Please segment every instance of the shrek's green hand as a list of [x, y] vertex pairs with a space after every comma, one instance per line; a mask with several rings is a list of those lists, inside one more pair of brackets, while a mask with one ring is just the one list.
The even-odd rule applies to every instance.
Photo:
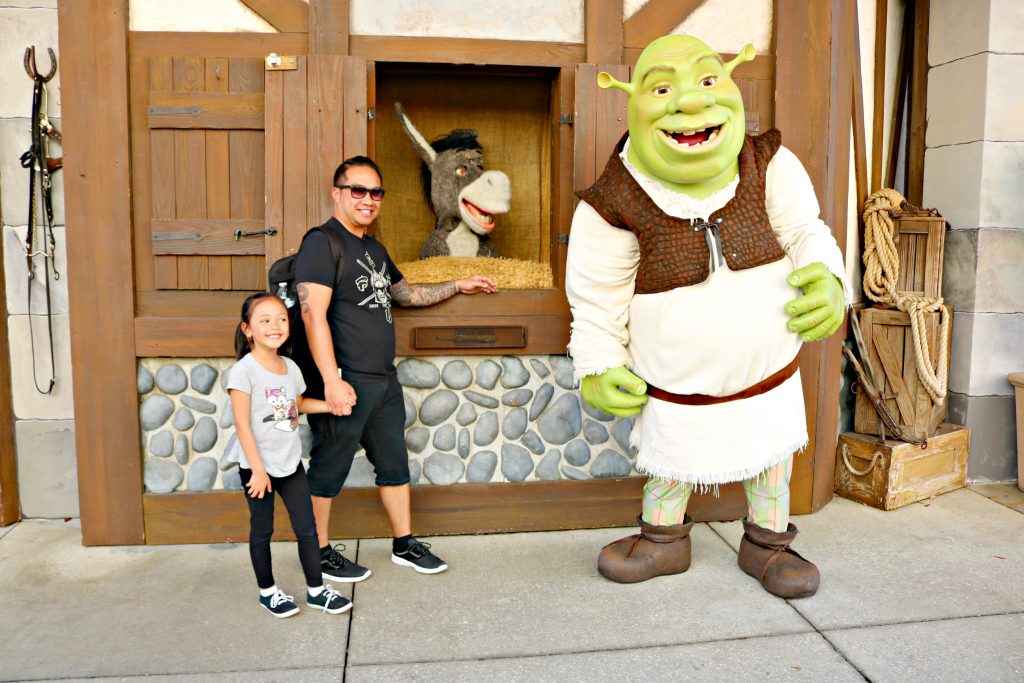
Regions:
[[618, 367], [599, 374], [584, 377], [581, 383], [581, 396], [592, 407], [603, 412], [621, 417], [627, 417], [639, 413], [647, 398], [646, 393], [647, 387], [644, 381], [624, 367]]
[[822, 340], [832, 335], [843, 323], [845, 312], [844, 286], [820, 261], [795, 271], [787, 277], [787, 282], [792, 286], [801, 288], [804, 295], [786, 304], [786, 313], [791, 316], [788, 327], [791, 331], [799, 333], [804, 342], [808, 342]]

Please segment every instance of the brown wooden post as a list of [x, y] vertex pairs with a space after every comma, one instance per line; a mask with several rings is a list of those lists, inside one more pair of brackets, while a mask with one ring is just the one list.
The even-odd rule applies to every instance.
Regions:
[[345, 55], [349, 54], [349, 0], [309, 0], [309, 54], [326, 54]]
[[11, 388], [11, 378], [8, 329], [8, 312], [6, 306], [6, 279], [0, 275], [0, 526], [8, 525], [20, 520], [20, 502], [17, 478], [16, 449]]
[[598, 64], [621, 64], [623, 57], [623, 8], [621, 0], [584, 0], [585, 22], [586, 62]]
[[139, 442], [139, 409], [136, 390], [132, 233], [130, 195], [127, 38], [128, 0], [61, 0], [58, 5], [62, 90], [64, 177], [67, 232], [69, 295], [79, 492], [83, 542], [87, 545], [144, 543], [142, 472]]
[[[850, 38], [849, 31], [855, 6], [848, 0], [808, 3], [780, 0], [776, 4], [776, 124], [783, 133], [784, 144], [801, 159], [815, 187], [823, 219], [831, 228], [841, 248], [845, 249], [851, 104]], [[828, 340], [804, 346], [801, 356], [801, 371], [806, 399], [810, 442], [806, 451], [795, 459], [791, 505], [794, 512], [808, 512], [821, 508], [831, 497], [835, 463], [834, 456], [837, 439], [841, 331]]]
[[913, 52], [911, 70], [908, 115], [908, 142], [906, 158], [906, 198], [912, 204], [921, 206], [923, 194], [923, 178], [925, 147], [928, 67], [929, 0], [914, 0], [913, 29]]

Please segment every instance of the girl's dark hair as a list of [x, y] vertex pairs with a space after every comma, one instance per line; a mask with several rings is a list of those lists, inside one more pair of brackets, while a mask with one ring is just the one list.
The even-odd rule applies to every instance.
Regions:
[[352, 167], [368, 167], [375, 171], [382, 182], [383, 177], [379, 167], [372, 159], [366, 156], [358, 155], [360, 156], [354, 156], [344, 160], [337, 168], [333, 177], [333, 185], [336, 186], [346, 177], [347, 170]]
[[[251, 349], [247, 339], [242, 330], [241, 323], [250, 324], [250, 319], [254, 308], [261, 301], [267, 299], [274, 299], [280, 301], [273, 292], [259, 292], [253, 294], [246, 298], [242, 305], [241, 312], [241, 320], [236, 329], [235, 342], [236, 360], [241, 360]], [[279, 353], [286, 356], [290, 354], [290, 339], [279, 349]]]

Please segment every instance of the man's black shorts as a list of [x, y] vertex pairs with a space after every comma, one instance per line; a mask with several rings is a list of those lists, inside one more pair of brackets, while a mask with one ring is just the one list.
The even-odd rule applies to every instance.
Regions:
[[379, 486], [400, 486], [410, 482], [407, 450], [404, 437], [405, 409], [402, 388], [394, 374], [385, 383], [364, 383], [350, 382], [358, 398], [350, 416], [312, 414], [308, 416], [313, 438], [308, 474], [310, 491], [313, 496], [331, 498], [338, 494], [349, 473], [355, 454], [362, 445], [376, 473], [375, 483]]

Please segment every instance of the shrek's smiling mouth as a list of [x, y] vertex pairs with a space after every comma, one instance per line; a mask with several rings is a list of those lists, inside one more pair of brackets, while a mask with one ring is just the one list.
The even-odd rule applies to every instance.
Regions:
[[722, 137], [721, 132], [722, 125], [694, 129], [662, 130], [661, 132], [667, 141], [676, 148], [691, 151], [695, 151], [708, 149], [716, 145]]

